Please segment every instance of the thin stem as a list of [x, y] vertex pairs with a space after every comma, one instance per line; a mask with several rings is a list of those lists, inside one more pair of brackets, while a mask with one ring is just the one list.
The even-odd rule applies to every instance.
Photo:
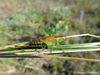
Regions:
[[38, 57], [47, 58], [56, 58], [63, 59], [74, 60], [78, 60], [85, 61], [89, 61], [100, 62], [100, 60], [95, 59], [91, 59], [81, 58], [71, 57], [67, 57], [55, 56], [40, 56]]
[[13, 56], [7, 55], [9, 56], [5, 55], [1, 55], [3, 56], [0, 56], [0, 58], [56, 58], [61, 59], [74, 60], [87, 61], [96, 62], [100, 62], [100, 60], [98, 59], [90, 59], [82, 58], [72, 57], [68, 57], [56, 56], [30, 56], [26, 55], [28, 56], [18, 55]]
[[69, 36], [65, 36], [65, 38], [77, 37], [84, 36], [89, 36], [93, 37], [100, 38], [100, 36], [94, 35], [87, 33], [89, 34], [85, 34], [75, 35]]

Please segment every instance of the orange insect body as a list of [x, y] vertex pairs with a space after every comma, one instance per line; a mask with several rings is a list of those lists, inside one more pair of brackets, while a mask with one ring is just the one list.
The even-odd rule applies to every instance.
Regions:
[[[23, 48], [27, 48], [32, 46], [32, 45], [36, 46], [35, 45], [37, 46], [37, 44], [42, 44], [40, 45], [44, 44], [49, 45], [54, 45], [52, 44], [57, 43], [59, 46], [59, 43], [63, 41], [64, 39], [65, 41], [66, 36], [61, 35], [63, 36], [48, 36], [48, 34], [46, 34], [46, 33], [40, 25], [38, 29], [39, 31], [40, 27], [44, 33], [46, 36], [47, 37], [42, 37], [42, 38], [33, 42], [33, 41], [29, 43], [25, 44], [29, 46], [17, 46], [15, 47]], [[43, 50], [42, 49], [42, 51], [43, 51]], [[63, 50], [63, 52], [64, 52], [64, 51]]]
[[58, 39], [59, 38], [63, 38], [64, 40], [63, 36], [64, 38], [63, 34], [62, 36], [53, 36], [43, 37], [40, 39], [36, 41], [31, 43], [30, 45], [34, 45], [42, 42], [43, 41], [54, 41]]
[[61, 36], [51, 36], [43, 37], [40, 39], [36, 41], [29, 43], [29, 46], [15, 46], [21, 48], [26, 48], [32, 45], [35, 45], [42, 42], [43, 41], [54, 41], [58, 39], [58, 38], [62, 38], [64, 39], [62, 40], [66, 39], [62, 37], [65, 37], [63, 35]]

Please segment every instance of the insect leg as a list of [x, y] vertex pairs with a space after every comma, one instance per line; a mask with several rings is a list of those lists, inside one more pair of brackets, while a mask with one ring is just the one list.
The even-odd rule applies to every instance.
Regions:
[[55, 42], [52, 47], [52, 50], [50, 52], [51, 54], [55, 45]]
[[45, 50], [43, 48], [42, 50], [37, 53], [39, 53]]
[[40, 43], [40, 44], [42, 48], [42, 50], [37, 53], [39, 53], [45, 50], [43, 48], [43, 43]]
[[59, 40], [57, 40], [57, 45], [61, 47], [63, 52], [64, 53], [66, 52], [64, 51], [62, 46], [59, 44]]

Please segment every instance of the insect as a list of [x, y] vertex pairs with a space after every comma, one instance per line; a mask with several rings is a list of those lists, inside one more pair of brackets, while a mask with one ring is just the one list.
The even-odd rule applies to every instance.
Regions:
[[[93, 35], [89, 34], [82, 34], [78, 35], [66, 36], [63, 35], [59, 36], [50, 36], [46, 33], [42, 27], [43, 26], [39, 26], [38, 30], [38, 32], [41, 27], [41, 29], [45, 35], [45, 37], [43, 37], [35, 41], [31, 41], [33, 42], [29, 43], [28, 42], [29, 46], [14, 46], [16, 47], [23, 48], [27, 48], [37, 44], [41, 44], [42, 46], [43, 43], [47, 45], [48, 46], [53, 46], [51, 52], [49, 53], [52, 53], [53, 49], [54, 46], [55, 48], [55, 44], [56, 44], [61, 47], [63, 52], [66, 52], [62, 49], [64, 48], [59, 44], [62, 42], [67, 38], [75, 37], [84, 36], [90, 36], [100, 38], [100, 36]], [[45, 49], [41, 49], [43, 50], [39, 52], [41, 52]]]
[[[31, 41], [33, 42], [29, 43], [29, 46], [16, 46], [14, 47], [24, 48], [31, 47], [33, 45], [39, 44], [43, 44], [43, 43], [47, 45], [47, 46], [51, 46], [52, 44], [53, 48], [57, 42], [57, 46], [58, 44], [62, 49], [64, 53], [64, 51], [62, 47], [59, 43], [60, 43], [65, 40], [66, 36], [60, 35], [62, 36], [50, 36], [46, 33], [42, 27], [43, 26], [39, 26], [38, 30], [41, 28], [46, 37], [43, 37], [35, 41]], [[53, 50], [52, 48], [51, 52], [52, 54], [52, 50]], [[43, 52], [43, 49], [42, 50]]]

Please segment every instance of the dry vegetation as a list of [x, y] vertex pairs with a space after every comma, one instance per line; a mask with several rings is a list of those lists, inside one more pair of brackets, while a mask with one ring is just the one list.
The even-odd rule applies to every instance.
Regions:
[[[59, 35], [63, 34], [64, 35], [71, 35], [76, 34], [89, 33], [99, 35], [100, 31], [100, 0], [8, 0], [0, 0], [0, 45], [1, 46], [7, 45], [11, 44], [25, 41], [29, 41], [32, 38], [37, 38], [43, 36], [44, 36], [42, 32], [39, 32], [38, 37], [36, 34], [38, 27], [38, 26], [42, 25], [46, 31], [47, 32], [54, 35], [58, 32]], [[75, 75], [74, 72], [88, 72], [86, 71], [98, 72], [100, 75], [100, 63], [96, 62], [88, 62], [82, 61], [59, 59], [50, 59], [42, 58], [34, 59], [30, 58], [20, 59], [14, 58], [8, 59], [0, 58], [0, 75]], [[65, 55], [71, 57], [72, 57], [93, 58], [99, 59], [100, 55], [99, 52], [83, 52], [81, 53], [69, 53]], [[86, 38], [78, 38], [67, 40], [63, 43], [65, 44], [74, 43], [93, 42], [97, 42], [100, 41], [99, 39], [97, 39], [88, 37]]]

